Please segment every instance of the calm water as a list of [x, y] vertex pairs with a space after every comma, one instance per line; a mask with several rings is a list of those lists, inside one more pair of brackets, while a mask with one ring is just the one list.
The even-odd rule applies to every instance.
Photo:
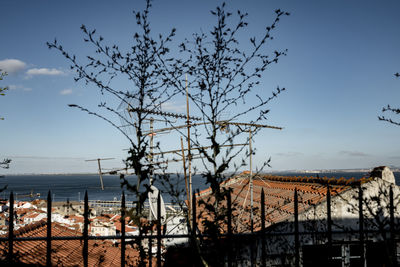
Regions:
[[[9, 175], [0, 179], [0, 187], [7, 185], [7, 189], [0, 193], [0, 198], [8, 198], [11, 190], [15, 193], [15, 197], [19, 200], [30, 200], [29, 195], [32, 191], [35, 195], [39, 192], [41, 198], [47, 198], [48, 191], [50, 190], [54, 201], [64, 201], [68, 198], [70, 200], [83, 200], [86, 189], [88, 193], [89, 200], [120, 200], [123, 189], [128, 200], [133, 199], [133, 194], [126, 190], [121, 188], [121, 181], [118, 175], [103, 175], [104, 190], [101, 190], [99, 175], [92, 175]], [[175, 175], [170, 177], [173, 185], [178, 189], [183, 190], [185, 185], [183, 177], [179, 177]], [[193, 178], [193, 190], [201, 190], [209, 187], [203, 183], [201, 177], [197, 176]], [[156, 181], [155, 186], [161, 190], [165, 201], [170, 202], [171, 198], [167, 193], [168, 187], [160, 182]], [[130, 184], [136, 185], [136, 178], [132, 176], [127, 178]]]
[[[105, 190], [101, 191], [99, 175], [28, 175], [12, 176], [10, 175], [0, 179], [0, 187], [8, 185], [7, 189], [0, 193], [0, 197], [4, 198], [8, 198], [10, 191], [14, 192], [18, 200], [30, 200], [30, 197], [23, 195], [28, 195], [32, 190], [35, 194], [40, 192], [40, 198], [46, 198], [49, 189], [51, 190], [52, 196], [55, 201], [64, 201], [68, 198], [71, 200], [82, 200], [86, 189], [90, 200], [109, 200], [120, 199], [122, 191], [120, 184], [120, 180], [118, 175], [107, 175], [103, 176]], [[366, 175], [363, 173], [319, 173], [319, 177], [339, 177], [349, 178], [353, 177], [357, 179]], [[202, 190], [208, 187], [201, 176], [193, 176], [193, 190]], [[171, 182], [181, 190], [183, 190], [185, 185], [183, 177], [178, 177], [175, 175], [171, 177]], [[156, 181], [155, 185], [162, 191], [165, 202], [171, 202], [171, 196], [167, 194], [167, 187]], [[310, 173], [281, 173], [278, 175], [297, 176], [316, 176], [316, 174]], [[128, 200], [133, 199], [133, 195], [124, 188]], [[400, 185], [400, 173], [395, 173], [396, 183]], [[136, 177], [129, 177], [129, 182], [136, 185]], [[182, 193], [180, 199], [182, 199], [186, 196]]]

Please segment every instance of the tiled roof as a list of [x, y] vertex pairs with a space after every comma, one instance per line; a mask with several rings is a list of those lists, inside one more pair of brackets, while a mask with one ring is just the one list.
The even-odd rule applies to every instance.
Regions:
[[[335, 195], [361, 183], [367, 182], [369, 180], [364, 178], [360, 180], [339, 178], [295, 177], [290, 177], [271, 175], [257, 175], [253, 177], [253, 183], [254, 231], [260, 230], [261, 196], [261, 191], [264, 190], [265, 200], [266, 227], [294, 217], [294, 192], [297, 188], [299, 205], [298, 204], [299, 213], [303, 212], [313, 205], [320, 203], [326, 200], [327, 190], [327, 184], [331, 189], [331, 196], [334, 197]], [[233, 227], [235, 232], [246, 232], [250, 231], [250, 207], [249, 172], [243, 172], [243, 173], [221, 183], [221, 187], [227, 189], [231, 189]], [[202, 200], [207, 203], [214, 203], [215, 199], [212, 195], [211, 187], [198, 193], [197, 197], [197, 201]], [[201, 229], [202, 220], [213, 217], [205, 209], [205, 205], [201, 203], [197, 210], [200, 228]], [[226, 201], [222, 201], [221, 206], [226, 207]]]
[[16, 209], [15, 212], [16, 214], [21, 215], [25, 214], [29, 211], [31, 210], [29, 209], [24, 209], [26, 208], [22, 209]]
[[94, 218], [90, 220], [94, 221], [105, 222], [110, 222], [110, 218], [106, 216], [100, 215], [102, 216], [97, 216]]
[[84, 218], [83, 216], [71, 215], [67, 217], [68, 219], [72, 220], [76, 223], [84, 223]]
[[[83, 241], [79, 240], [52, 240], [52, 265], [71, 266], [83, 266], [83, 259], [82, 255]], [[121, 266], [120, 258], [121, 252], [120, 248], [113, 245], [112, 241], [90, 240], [88, 242], [89, 247], [88, 260], [89, 266]], [[14, 244], [14, 250], [19, 260], [23, 263], [37, 265], [46, 265], [46, 241], [16, 241]], [[47, 229], [45, 220], [26, 226], [15, 231], [14, 233], [16, 237], [45, 237]], [[57, 223], [52, 223], [52, 236], [82, 236], [80, 232], [72, 230]], [[128, 244], [126, 247], [126, 265], [133, 266], [137, 264], [139, 252]], [[1, 258], [5, 257], [8, 249], [7, 242], [0, 244], [0, 253], [4, 253]]]
[[[125, 228], [125, 232], [127, 233], [129, 232], [133, 232], [137, 230], [136, 226], [135, 228], [134, 226], [133, 228], [126, 225]], [[114, 225], [115, 225], [117, 231], [120, 232], [121, 232], [122, 228], [122, 226], [121, 222], [116, 221]]]
[[40, 213], [35, 213], [33, 212], [34, 213], [29, 213], [24, 216], [23, 218], [35, 218], [40, 215], [38, 214]]

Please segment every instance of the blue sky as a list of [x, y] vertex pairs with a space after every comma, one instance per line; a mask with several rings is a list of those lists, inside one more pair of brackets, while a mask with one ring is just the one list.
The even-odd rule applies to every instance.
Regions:
[[[361, 168], [382, 165], [393, 165], [400, 166], [399, 127], [378, 121], [377, 117], [384, 105], [400, 105], [400, 82], [393, 74], [400, 71], [400, 37], [397, 30], [400, 24], [400, 1], [300, 1], [228, 1], [228, 9], [247, 11], [249, 15], [248, 37], [259, 34], [261, 29], [272, 22], [275, 9], [280, 8], [292, 14], [281, 21], [269, 49], [288, 48], [288, 55], [268, 70], [262, 78], [262, 88], [270, 92], [278, 85], [287, 88], [286, 92], [270, 105], [271, 111], [267, 123], [284, 127], [283, 131], [265, 130], [254, 139], [257, 150], [255, 161], [257, 166], [268, 157], [272, 158], [272, 170], [338, 168]], [[4, 0], [2, 4], [1, 14], [2, 18], [0, 57], [0, 68], [6, 69], [9, 73], [0, 84], [10, 88], [6, 96], [0, 98], [0, 115], [6, 119], [0, 122], [0, 158], [10, 157], [14, 160], [9, 170], [1, 170], [2, 173], [38, 173], [95, 172], [96, 163], [83, 160], [101, 157], [112, 157], [116, 159], [104, 163], [104, 167], [119, 167], [124, 156], [128, 143], [121, 134], [103, 121], [66, 106], [72, 103], [94, 108], [103, 98], [93, 86], [87, 86], [83, 83], [75, 83], [67, 61], [56, 51], [47, 49], [46, 42], [56, 39], [69, 51], [81, 57], [93, 52], [85, 43], [79, 27], [84, 24], [90, 28], [96, 28], [106, 41], [115, 42], [122, 46], [129, 45], [135, 26], [132, 9], [142, 10], [144, 1], [14, 1]], [[213, 22], [209, 11], [221, 1], [157, 1], [153, 3], [151, 18], [154, 33], [165, 32], [172, 27], [177, 27], [176, 45], [197, 30], [207, 31]], [[179, 100], [173, 104], [174, 111], [182, 111], [183, 102]], [[171, 136], [164, 136], [159, 140], [179, 145]]]

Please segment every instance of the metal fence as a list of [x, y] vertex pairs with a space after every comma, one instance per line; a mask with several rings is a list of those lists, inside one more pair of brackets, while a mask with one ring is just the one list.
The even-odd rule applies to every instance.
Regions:
[[[335, 259], [334, 251], [335, 243], [332, 237], [333, 234], [350, 234], [358, 236], [357, 240], [359, 252], [358, 262], [363, 266], [366, 262], [366, 243], [365, 236], [373, 231], [364, 229], [363, 198], [363, 191], [361, 186], [358, 187], [358, 221], [359, 229], [348, 231], [332, 231], [331, 192], [327, 185], [326, 205], [326, 231], [322, 232], [313, 231], [307, 232], [299, 230], [299, 209], [298, 190], [294, 190], [294, 218], [291, 222], [293, 231], [287, 232], [276, 232], [266, 229], [265, 195], [263, 189], [261, 195], [261, 208], [260, 212], [261, 224], [261, 230], [253, 232], [253, 228], [249, 233], [233, 233], [232, 226], [232, 212], [231, 195], [227, 194], [227, 223], [226, 232], [218, 235], [218, 239], [224, 244], [223, 259], [223, 265], [229, 266], [238, 265], [235, 254], [238, 244], [244, 240], [257, 244], [260, 254], [259, 258], [253, 255], [254, 250], [251, 246], [249, 260], [241, 264], [248, 265], [267, 266], [269, 256], [266, 249], [266, 241], [275, 236], [287, 236], [293, 239], [292, 261], [288, 265], [297, 266], [307, 266], [307, 261], [301, 253], [306, 253], [306, 248], [302, 247], [300, 239], [303, 235], [320, 234], [326, 236], [326, 242], [324, 246], [327, 252], [327, 261]], [[8, 237], [1, 237], [0, 242], [7, 242], [6, 261], [11, 265], [15, 259], [14, 243], [26, 241], [46, 241], [46, 260], [47, 266], [52, 266], [52, 240], [79, 240], [83, 242], [82, 254], [84, 267], [88, 266], [88, 240], [120, 240], [120, 248], [121, 266], [125, 266], [125, 256], [127, 239], [138, 241], [147, 239], [149, 244], [146, 259], [149, 266], [160, 266], [164, 265], [162, 254], [162, 239], [188, 238], [193, 249], [198, 257], [203, 251], [196, 243], [200, 239], [213, 238], [206, 232], [198, 232], [197, 201], [193, 193], [191, 218], [188, 224], [188, 234], [166, 235], [162, 232], [161, 219], [157, 218], [156, 229], [156, 234], [133, 236], [127, 236], [125, 232], [125, 220], [126, 212], [125, 193], [122, 194], [121, 205], [121, 234], [114, 236], [90, 236], [88, 231], [89, 225], [89, 204], [87, 191], [84, 198], [84, 219], [82, 236], [52, 236], [51, 218], [52, 208], [51, 192], [49, 191], [47, 198], [47, 237], [15, 237], [14, 232], [14, 196], [11, 191], [9, 199]], [[392, 188], [389, 190], [389, 228], [383, 230], [389, 233], [390, 256], [394, 265], [397, 261], [395, 220], [393, 194]], [[161, 214], [160, 195], [158, 197], [157, 214]], [[158, 250], [153, 254], [152, 245], [155, 239]], [[201, 262], [198, 258], [194, 261]]]

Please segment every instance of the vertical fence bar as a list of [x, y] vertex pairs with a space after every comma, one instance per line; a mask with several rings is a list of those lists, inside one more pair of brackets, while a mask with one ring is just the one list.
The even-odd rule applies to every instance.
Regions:
[[125, 265], [125, 250], [126, 246], [125, 241], [125, 195], [123, 190], [122, 194], [121, 205], [121, 267], [124, 267]]
[[[192, 210], [191, 208], [192, 214], [192, 226], [191, 233], [192, 247], [194, 252], [193, 255], [193, 259], [196, 255], [197, 257], [196, 253], [197, 249], [195, 248], [197, 247], [196, 242], [196, 231], [197, 227], [196, 216], [196, 199], [194, 191], [192, 194]], [[199, 258], [194, 259], [197, 260], [199, 260]]]
[[232, 265], [232, 216], [231, 197], [231, 193], [232, 192], [228, 191], [227, 200], [227, 225], [228, 235], [227, 239], [228, 255], [228, 267], [231, 267]]
[[13, 234], [14, 228], [14, 219], [13, 221], [14, 215], [14, 198], [13, 193], [11, 190], [9, 200], [10, 204], [9, 211], [9, 216], [8, 220], [9, 226], [8, 245], [9, 245], [8, 250], [8, 256], [7, 254], [9, 264], [12, 264], [13, 260], [13, 246], [14, 232]]
[[393, 188], [394, 187], [390, 186], [389, 197], [389, 204], [390, 224], [390, 249], [392, 261], [393, 266], [397, 266], [397, 254], [396, 250], [397, 250], [395, 241], [394, 222], [394, 203]]
[[299, 240], [299, 234], [298, 215], [298, 195], [297, 188], [295, 188], [294, 197], [294, 221], [295, 239], [295, 266], [298, 267], [300, 266], [300, 255], [299, 251], [300, 247]]
[[363, 195], [362, 186], [360, 182], [359, 189], [359, 194], [358, 198], [359, 202], [359, 225], [360, 253], [360, 257], [362, 266], [364, 266], [365, 262], [364, 243], [364, 232], [363, 205]]
[[148, 239], [148, 266], [151, 267], [153, 266], [153, 261], [152, 248], [153, 244], [152, 239], [153, 232], [152, 221], [151, 221], [153, 217], [150, 204], [151, 204], [151, 200], [149, 197], [149, 223], [151, 227], [150, 230], [150, 237]]
[[88, 196], [87, 190], [85, 191], [84, 202], [84, 220], [83, 239], [83, 249], [82, 253], [83, 255], [83, 259], [84, 267], [87, 267], [88, 265], [88, 235], [89, 215]]
[[261, 257], [262, 263], [261, 261], [261, 266], [264, 267], [266, 266], [266, 253], [265, 248], [266, 250], [265, 237], [265, 200], [264, 191], [262, 187], [261, 196], [261, 237]]
[[191, 233], [195, 239], [196, 235], [196, 230], [197, 226], [196, 219], [196, 204], [195, 206], [196, 202], [195, 194], [193, 191], [192, 198], [192, 229]]
[[160, 267], [162, 266], [161, 259], [161, 197], [160, 192], [159, 190], [157, 201], [157, 266]]
[[327, 230], [328, 256], [328, 262], [332, 261], [331, 260], [332, 241], [332, 229], [331, 210], [331, 193], [329, 183], [327, 186]]
[[[148, 247], [149, 262], [149, 266], [151, 267], [153, 266], [152, 263], [152, 247], [153, 243], [152, 241], [152, 237], [149, 237], [148, 244], [149, 249]], [[151, 229], [151, 234], [152, 236], [153, 232]]]
[[52, 214], [51, 210], [52, 204], [51, 193], [49, 189], [47, 199], [47, 226], [46, 247], [47, 248], [46, 255], [46, 264], [47, 266], [51, 266], [51, 228], [51, 218]]

